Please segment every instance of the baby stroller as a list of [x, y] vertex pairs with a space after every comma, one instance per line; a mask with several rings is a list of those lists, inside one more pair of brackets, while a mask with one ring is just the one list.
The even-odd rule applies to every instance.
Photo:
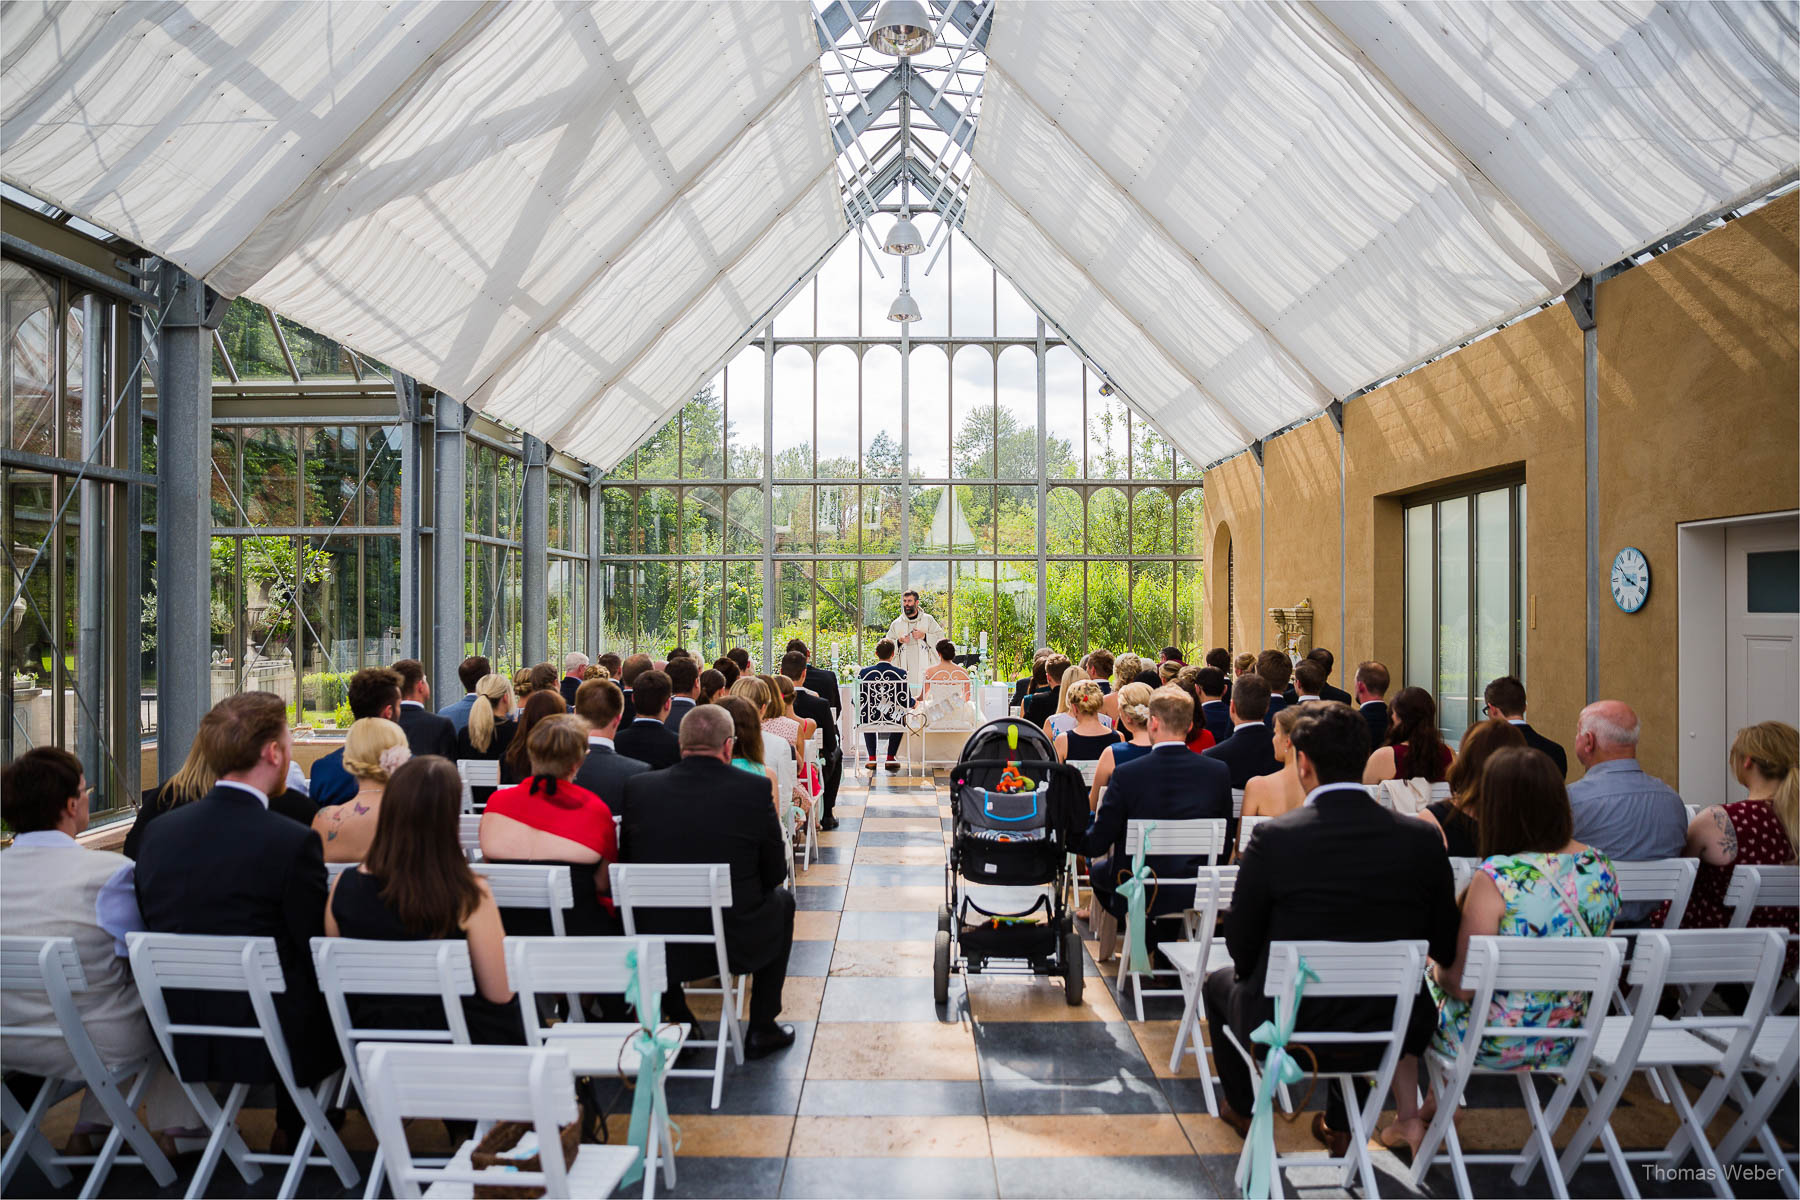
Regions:
[[[1072, 916], [1074, 878], [1069, 859], [1071, 838], [1086, 822], [1085, 787], [1078, 769], [1056, 762], [1053, 745], [1041, 729], [1011, 717], [990, 721], [970, 736], [952, 773], [953, 833], [946, 879], [947, 901], [939, 909], [934, 961], [934, 998], [945, 1004], [952, 972], [980, 973], [1002, 960], [1001, 972], [1064, 977], [1067, 1004], [1080, 1003], [1083, 977], [1082, 947]], [[1045, 887], [1023, 911], [991, 912], [965, 893], [964, 883], [1014, 888]]]

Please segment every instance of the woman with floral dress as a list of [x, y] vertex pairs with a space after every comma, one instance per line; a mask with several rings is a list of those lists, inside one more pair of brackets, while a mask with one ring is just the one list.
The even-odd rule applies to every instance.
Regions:
[[[1572, 839], [1572, 818], [1562, 778], [1549, 758], [1529, 748], [1517, 747], [1498, 750], [1484, 767], [1477, 818], [1482, 861], [1464, 896], [1456, 963], [1434, 964], [1427, 981], [1440, 1010], [1434, 1050], [1454, 1056], [1469, 1025], [1471, 991], [1461, 978], [1470, 937], [1603, 937], [1609, 934], [1619, 909], [1617, 882], [1609, 857]], [[1545, 990], [1494, 993], [1484, 1025], [1542, 1029], [1576, 1026], [1586, 1017], [1586, 996]], [[1380, 1134], [1382, 1142], [1409, 1164], [1432, 1115], [1418, 1106], [1418, 1059], [1403, 1058], [1393, 1081], [1397, 1120]], [[1499, 1036], [1485, 1038], [1477, 1052], [1477, 1066], [1501, 1070], [1537, 1068], [1564, 1063], [1572, 1049], [1571, 1039]]]

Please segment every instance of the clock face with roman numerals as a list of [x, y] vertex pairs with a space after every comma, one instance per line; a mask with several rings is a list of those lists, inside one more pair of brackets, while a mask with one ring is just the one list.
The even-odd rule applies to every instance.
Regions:
[[1610, 587], [1612, 596], [1619, 608], [1626, 613], [1636, 613], [1646, 601], [1650, 585], [1650, 571], [1646, 556], [1635, 547], [1626, 547], [1617, 553], [1611, 570]]

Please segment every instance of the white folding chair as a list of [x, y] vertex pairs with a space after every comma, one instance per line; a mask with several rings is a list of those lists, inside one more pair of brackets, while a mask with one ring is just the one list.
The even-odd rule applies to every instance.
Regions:
[[1460, 897], [1469, 885], [1482, 859], [1459, 856], [1451, 856], [1449, 860], [1453, 875], [1453, 887], [1456, 894]]
[[[587, 937], [576, 939], [538, 938], [507, 938], [505, 948], [508, 977], [519, 996], [528, 1044], [564, 1052], [575, 1076], [638, 1075], [641, 1057], [631, 1046], [641, 1028], [639, 1022], [588, 1023], [579, 1007], [571, 1011], [570, 1019], [551, 1026], [539, 1022], [536, 998], [540, 993], [575, 992], [609, 994], [623, 993], [639, 971], [648, 989], [659, 996], [667, 987], [666, 953], [662, 941], [652, 937], [623, 938]], [[657, 1167], [660, 1162], [666, 1187], [676, 1186], [674, 1136], [665, 1119], [652, 1122], [645, 1149], [644, 1197], [653, 1197]], [[639, 970], [635, 972], [626, 959], [635, 951]], [[660, 1021], [660, 1013], [641, 1014], [654, 1024]], [[680, 1054], [678, 1045], [669, 1060]]]
[[[1151, 821], [1133, 819], [1127, 822], [1123, 864], [1131, 862], [1142, 845], [1145, 827], [1155, 825], [1150, 837], [1149, 857], [1203, 857], [1207, 867], [1215, 866], [1227, 847], [1226, 821], [1221, 818]], [[1181, 996], [1181, 987], [1156, 989], [1146, 988], [1139, 972], [1132, 971], [1128, 950], [1121, 962], [1115, 982], [1116, 997], [1122, 1004], [1128, 986], [1134, 996], [1136, 1019], [1141, 1023], [1145, 1018], [1143, 1002], [1146, 995]], [[1191, 940], [1196, 934], [1195, 909], [1189, 908], [1147, 919], [1154, 920], [1184, 920], [1184, 936]], [[1204, 877], [1197, 875], [1193, 877], [1155, 878], [1152, 885], [1157, 889], [1201, 884]], [[1131, 946], [1131, 923], [1128, 915], [1124, 926], [1125, 946]], [[1152, 977], [1173, 972], [1155, 970], [1153, 966], [1146, 974]]]
[[456, 765], [462, 781], [462, 814], [474, 813], [473, 791], [477, 788], [497, 789], [500, 785], [500, 765], [498, 759], [458, 759]]
[[471, 863], [477, 862], [481, 859], [480, 846], [480, 826], [483, 814], [464, 813], [459, 818], [459, 843], [462, 850]]
[[[1440, 1143], [1448, 1153], [1458, 1196], [1471, 1197], [1467, 1163], [1514, 1163], [1514, 1184], [1522, 1187], [1538, 1155], [1545, 1155], [1549, 1190], [1561, 1200], [1567, 1200], [1566, 1180], [1555, 1165], [1556, 1153], [1552, 1138], [1586, 1074], [1620, 971], [1625, 943], [1608, 937], [1470, 937], [1460, 981], [1471, 994], [1466, 1032], [1453, 1057], [1429, 1047], [1422, 1057], [1438, 1107], [1416, 1154], [1409, 1186], [1416, 1190], [1437, 1158]], [[1463, 1151], [1452, 1120], [1469, 1079], [1476, 1073], [1513, 1077], [1520, 1091], [1531, 1130], [1524, 1153], [1467, 1154]], [[1494, 994], [1518, 990], [1545, 990], [1580, 997], [1586, 1008], [1582, 1022], [1567, 1027], [1491, 1026], [1486, 1022]], [[1477, 1056], [1484, 1037], [1567, 1041], [1572, 1045], [1565, 1063], [1504, 1070], [1478, 1065]], [[1538, 1074], [1557, 1080], [1548, 1103], [1541, 1103], [1533, 1081]]]
[[[533, 909], [547, 911], [553, 936], [562, 937], [566, 935], [564, 911], [573, 907], [573, 888], [569, 867], [565, 864], [471, 863], [471, 870], [488, 882], [498, 908]], [[579, 995], [571, 991], [566, 997], [571, 1011], [580, 1008]]]
[[1260, 824], [1273, 818], [1265, 816], [1240, 817], [1238, 837], [1236, 845], [1237, 851], [1240, 855], [1248, 846], [1254, 830]]
[[1084, 784], [1091, 787], [1096, 777], [1099, 762], [1096, 758], [1088, 760], [1070, 760], [1067, 765], [1077, 768], [1080, 772]]
[[1202, 883], [1196, 886], [1196, 906], [1199, 916], [1197, 935], [1193, 940], [1165, 943], [1162, 949], [1178, 974], [1184, 1006], [1168, 1065], [1172, 1074], [1180, 1072], [1183, 1055], [1190, 1053], [1194, 1056], [1201, 1078], [1208, 1115], [1218, 1116], [1212, 1069], [1202, 1029], [1201, 987], [1209, 973], [1231, 964], [1230, 954], [1215, 933], [1218, 917], [1229, 909], [1238, 871], [1237, 866], [1218, 866], [1201, 868]]
[[1731, 911], [1728, 928], [1746, 928], [1757, 901], [1761, 888], [1763, 867], [1758, 866], [1736, 866], [1724, 894], [1723, 905]]
[[[1664, 930], [1679, 930], [1697, 873], [1698, 859], [1677, 858], [1663, 860], [1615, 861], [1613, 867], [1621, 903], [1645, 902], [1654, 903], [1668, 902], [1670, 906], [1662, 924]], [[1629, 996], [1624, 993], [1627, 977], [1636, 977], [1627, 969], [1622, 969], [1620, 991], [1615, 1000], [1621, 1012], [1629, 1015], [1638, 1002], [1639, 992], [1634, 988]], [[1626, 939], [1627, 967], [1638, 935], [1648, 930], [1615, 928], [1612, 936]], [[1652, 1075], [1652, 1089], [1659, 1100], [1668, 1104], [1669, 1098], [1663, 1094], [1660, 1079]]]
[[[1393, 1020], [1389, 1028], [1373, 1031], [1308, 1029], [1295, 1033], [1294, 1041], [1312, 1047], [1383, 1047], [1377, 1067], [1350, 1071], [1319, 1071], [1320, 1081], [1333, 1081], [1342, 1089], [1346, 1114], [1351, 1126], [1348, 1149], [1341, 1160], [1326, 1153], [1325, 1163], [1343, 1168], [1338, 1186], [1345, 1187], [1358, 1175], [1366, 1197], [1379, 1196], [1368, 1148], [1397, 1065], [1412, 1006], [1422, 984], [1428, 950], [1424, 940], [1365, 943], [1310, 941], [1272, 943], [1269, 949], [1264, 994], [1277, 1000], [1276, 1024], [1287, 1024], [1302, 959], [1317, 977], [1305, 985], [1305, 999], [1329, 997], [1393, 998]], [[1317, 1152], [1276, 1156], [1270, 1174], [1272, 1195], [1283, 1196], [1281, 1173], [1283, 1161], [1297, 1165], [1320, 1165]], [[1254, 1057], [1226, 1027], [1226, 1035], [1249, 1066], [1254, 1087], [1260, 1087], [1260, 1071]], [[1251, 1144], [1246, 1140], [1235, 1175], [1241, 1189], [1248, 1178]], [[1373, 1080], [1366, 1102], [1358, 1105], [1353, 1082], [1359, 1077]]]
[[[206, 1080], [178, 1078], [191, 1103], [211, 1133], [186, 1195], [203, 1196], [222, 1155], [230, 1158], [246, 1184], [260, 1179], [259, 1163], [284, 1164], [287, 1169], [278, 1197], [292, 1200], [307, 1165], [331, 1165], [345, 1188], [354, 1186], [361, 1176], [325, 1115], [324, 1100], [335, 1092], [340, 1076], [336, 1071], [312, 1089], [297, 1083], [273, 997], [287, 989], [272, 937], [186, 935], [139, 932], [127, 934], [130, 962], [150, 1024], [167, 1061], [177, 1065], [174, 1039], [183, 1035], [243, 1039], [264, 1044], [278, 1076], [303, 1119], [304, 1127], [291, 1155], [249, 1152], [236, 1128], [236, 1117], [252, 1087], [246, 1083], [230, 1084], [223, 1106], [215, 1099]], [[248, 998], [255, 1020], [247, 1026], [172, 1022], [164, 993], [168, 990], [234, 993]], [[324, 1154], [312, 1154], [315, 1141]]]
[[[1629, 973], [1634, 992], [1645, 997], [1634, 1015], [1605, 1018], [1591, 1064], [1602, 1080], [1597, 1094], [1591, 1080], [1581, 1080], [1588, 1113], [1558, 1160], [1565, 1181], [1589, 1158], [1608, 1161], [1623, 1196], [1637, 1197], [1631, 1161], [1657, 1161], [1673, 1169], [1692, 1148], [1716, 1196], [1727, 1197], [1733, 1193], [1705, 1129], [1739, 1077], [1765, 1018], [1786, 954], [1786, 938], [1777, 930], [1710, 930], [1640, 932]], [[1664, 1150], [1623, 1152], [1610, 1126], [1611, 1117], [1631, 1076], [1639, 1070], [1659, 1077], [1682, 1125]], [[1750, 1000], [1743, 1015], [1660, 1017], [1653, 999], [1666, 986], [1711, 986], [1717, 983], [1751, 983]], [[1711, 1071], [1711, 1079], [1697, 1100], [1690, 1101], [1676, 1073], [1680, 1067]], [[1602, 1152], [1587, 1154], [1596, 1137], [1602, 1142]], [[1514, 1176], [1517, 1183], [1530, 1164], [1531, 1154]]]
[[[550, 1198], [608, 1197], [638, 1156], [631, 1146], [580, 1144], [574, 1163], [564, 1166], [559, 1129], [579, 1116], [569, 1059], [560, 1051], [523, 1047], [426, 1046], [368, 1042], [360, 1048], [362, 1076], [372, 1082], [367, 1114], [383, 1151], [396, 1196], [412, 1200], [423, 1195], [450, 1200], [472, 1196], [474, 1184], [542, 1188]], [[541, 1149], [539, 1171], [522, 1171], [507, 1167], [475, 1169], [472, 1152], [493, 1121], [529, 1121]], [[414, 1159], [403, 1124], [409, 1117], [479, 1122], [476, 1136], [461, 1145], [446, 1165], [434, 1167]]]
[[[1715, 1153], [1722, 1163], [1733, 1163], [1741, 1157], [1756, 1157], [1780, 1171], [1779, 1182], [1788, 1197], [1800, 1196], [1794, 1180], [1800, 1175], [1800, 1156], [1784, 1152], [1769, 1122], [1778, 1103], [1795, 1084], [1800, 1062], [1800, 1017], [1771, 1015], [1766, 1017], [1742, 1068], [1743, 1072], [1760, 1076], [1762, 1081], [1753, 1094], [1742, 1075], [1730, 1081], [1732, 1099], [1739, 1109], [1740, 1116], [1719, 1144]], [[1761, 1149], [1760, 1155], [1747, 1155], [1745, 1150], [1753, 1139]]]
[[326, 863], [325, 865], [328, 875], [328, 884], [345, 872], [359, 867], [361, 863]]
[[[359, 1071], [356, 1047], [363, 1042], [423, 1042], [468, 1044], [470, 1039], [460, 998], [474, 995], [475, 985], [467, 944], [465, 940], [395, 941], [316, 937], [311, 944], [316, 973], [346, 1069], [346, 1082], [366, 1104], [368, 1089]], [[349, 997], [359, 995], [434, 997], [440, 1000], [446, 1026], [443, 1030], [370, 1028], [357, 1026], [352, 1017]], [[364, 1195], [371, 1199], [377, 1195], [384, 1171], [382, 1152], [378, 1147]]]
[[715, 1050], [712, 1068], [673, 1068], [666, 1074], [677, 1077], [710, 1077], [713, 1081], [711, 1107], [716, 1109], [721, 1102], [727, 1049], [737, 1063], [742, 1066], [744, 1041], [741, 1011], [748, 994], [744, 983], [730, 972], [722, 914], [733, 904], [729, 868], [726, 864], [613, 864], [610, 868], [613, 897], [628, 937], [637, 937], [637, 913], [646, 909], [682, 909], [710, 911], [711, 933], [702, 934], [655, 934], [665, 944], [710, 945], [714, 948], [719, 986], [708, 988], [685, 987], [686, 994], [717, 994], [720, 998], [719, 1030], [713, 1040], [689, 1039], [688, 1047]]
[[1231, 790], [1232, 804], [1232, 816], [1233, 820], [1241, 819], [1245, 796], [1245, 789], [1235, 788]]
[[1449, 783], [1441, 781], [1430, 784], [1430, 802], [1436, 802], [1447, 801], [1452, 797]]
[[[24, 1157], [31, 1157], [52, 1187], [64, 1188], [72, 1181], [68, 1165], [90, 1166], [79, 1195], [84, 1199], [98, 1195], [114, 1162], [145, 1166], [160, 1188], [173, 1183], [177, 1173], [135, 1115], [146, 1088], [161, 1065], [153, 1052], [108, 1068], [94, 1045], [73, 995], [90, 989], [73, 938], [0, 937], [0, 989], [10, 992], [45, 992], [56, 1023], [48, 1025], [0, 1025], [0, 1057], [21, 1042], [47, 1039], [65, 1043], [75, 1065], [74, 1075], [44, 1079], [29, 1110], [18, 1102], [10, 1090], [0, 1084], [0, 1118], [14, 1136], [0, 1163], [0, 1187], [8, 1186]], [[51, 1106], [86, 1087], [113, 1123], [98, 1155], [58, 1155], [38, 1127]], [[121, 1154], [125, 1142], [135, 1153]]]

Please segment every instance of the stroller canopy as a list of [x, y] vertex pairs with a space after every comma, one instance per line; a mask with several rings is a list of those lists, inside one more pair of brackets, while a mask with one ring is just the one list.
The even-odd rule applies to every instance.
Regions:
[[[966, 740], [958, 765], [983, 760], [1055, 761], [1054, 744], [1041, 729], [1019, 718], [1007, 717], [993, 720], [979, 728]], [[1009, 745], [1009, 730], [1017, 729], [1017, 749]]]

